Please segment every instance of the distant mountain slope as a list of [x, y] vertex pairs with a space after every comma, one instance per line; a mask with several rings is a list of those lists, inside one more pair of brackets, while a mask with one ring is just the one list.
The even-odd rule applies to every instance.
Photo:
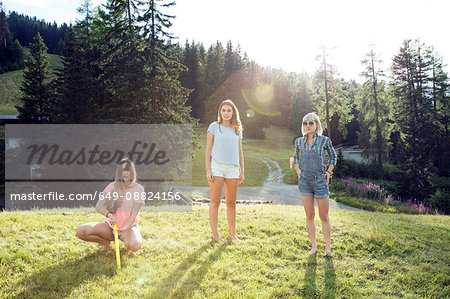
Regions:
[[[1, 74], [0, 75], [0, 114], [12, 114], [16, 115], [18, 113], [15, 106], [20, 104], [19, 100], [20, 94], [20, 87], [22, 83], [23, 79], [23, 70], [18, 70]], [[54, 74], [55, 69], [62, 68], [62, 61], [59, 55], [49, 54], [50, 68]], [[28, 53], [28, 49], [25, 49], [25, 53]]]

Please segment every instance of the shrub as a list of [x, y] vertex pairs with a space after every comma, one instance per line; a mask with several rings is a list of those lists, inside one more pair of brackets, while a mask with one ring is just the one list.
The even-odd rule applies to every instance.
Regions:
[[[411, 198], [406, 200], [400, 197], [396, 197], [388, 192], [383, 188], [379, 185], [373, 183], [365, 181], [359, 182], [351, 178], [341, 178], [335, 180], [333, 187], [335, 190], [339, 190], [344, 191], [348, 194], [357, 197], [361, 197], [381, 201], [387, 204], [396, 204], [400, 202], [407, 203], [410, 207], [411, 210], [422, 213], [428, 213], [432, 211], [432, 207], [419, 200]], [[441, 210], [442, 213], [446, 211]]]
[[446, 215], [450, 214], [450, 192], [441, 189], [437, 189], [437, 191], [429, 198], [428, 202], [434, 207], [441, 213], [448, 214]]

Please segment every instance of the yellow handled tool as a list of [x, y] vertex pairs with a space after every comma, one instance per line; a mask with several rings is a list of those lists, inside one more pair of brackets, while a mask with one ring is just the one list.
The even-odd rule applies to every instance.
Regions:
[[119, 270], [121, 269], [120, 256], [119, 248], [118, 235], [117, 226], [115, 225], [113, 225], [114, 237], [115, 242], [116, 260], [117, 266], [117, 270]]

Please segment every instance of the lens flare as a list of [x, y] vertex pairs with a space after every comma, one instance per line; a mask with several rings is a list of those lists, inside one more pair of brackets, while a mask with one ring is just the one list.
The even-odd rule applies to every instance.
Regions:
[[143, 277], [141, 277], [137, 279], [137, 283], [140, 285], [143, 285], [145, 281], [145, 278]]
[[[259, 84], [253, 89], [242, 89], [241, 93], [246, 103], [254, 110], [253, 113], [258, 113], [263, 115], [272, 116], [280, 115], [281, 113], [278, 109], [274, 100], [274, 90], [271, 84]], [[249, 118], [254, 116], [248, 116], [248, 110], [247, 115]]]
[[255, 116], [255, 111], [251, 109], [248, 109], [246, 113], [246, 116], [249, 118], [251, 118]]

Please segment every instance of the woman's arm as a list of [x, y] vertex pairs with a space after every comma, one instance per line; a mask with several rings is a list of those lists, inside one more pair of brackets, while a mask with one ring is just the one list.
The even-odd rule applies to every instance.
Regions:
[[117, 222], [117, 220], [113, 214], [109, 211], [105, 205], [105, 201], [108, 199], [99, 199], [97, 202], [96, 206], [96, 210], [101, 214], [110, 219], [110, 221], [111, 225], [115, 225]]
[[337, 162], [337, 155], [332, 144], [331, 139], [328, 138], [326, 145], [326, 147], [329, 157], [329, 166], [327, 172], [331, 173], [333, 170]]
[[[108, 209], [105, 204], [106, 200], [108, 200], [107, 198], [103, 197], [103, 199], [99, 199], [96, 204], [96, 210], [101, 214], [110, 219], [110, 221], [111, 225], [115, 225], [117, 222], [117, 220], [113, 214]], [[106, 187], [104, 191], [101, 191], [105, 194], [110, 194], [112, 191], [114, 187], [114, 183], [112, 183]]]
[[[109, 212], [105, 204], [105, 203], [107, 199], [103, 195], [103, 199], [99, 199], [97, 202], [96, 206], [96, 210], [101, 214], [107, 217]], [[101, 192], [105, 195], [109, 194], [113, 191], [114, 187], [114, 183], [111, 183]]]
[[214, 136], [212, 133], [208, 131], [207, 133], [207, 137], [205, 153], [205, 160], [206, 176], [209, 181], [214, 181], [214, 177], [211, 170], [211, 158], [212, 148], [214, 140]]
[[326, 149], [328, 153], [329, 157], [329, 166], [327, 171], [326, 172], [327, 185], [329, 184], [331, 176], [332, 176], [332, 172], [337, 162], [337, 156], [335, 151], [332, 145], [331, 139], [327, 138]]
[[132, 211], [130, 216], [122, 228], [119, 229], [119, 231], [123, 231], [128, 229], [135, 221], [136, 218], [139, 213], [140, 210], [144, 204], [144, 202], [142, 201], [134, 201], [133, 204]]
[[100, 198], [97, 202], [95, 207], [97, 211], [98, 212], [103, 215], [106, 216], [108, 215], [105, 215], [109, 213], [109, 212], [106, 207], [104, 203], [105, 201], [105, 199], [101, 200]]
[[299, 139], [297, 138], [294, 143], [295, 147], [294, 154], [294, 164], [295, 168], [298, 178], [300, 177], [299, 160], [299, 156], [298, 141]]
[[238, 182], [238, 184], [242, 184], [243, 183], [245, 179], [244, 172], [244, 160], [242, 144], [242, 139], [239, 139], [238, 143], [239, 145], [239, 158], [240, 170], [240, 174]]

